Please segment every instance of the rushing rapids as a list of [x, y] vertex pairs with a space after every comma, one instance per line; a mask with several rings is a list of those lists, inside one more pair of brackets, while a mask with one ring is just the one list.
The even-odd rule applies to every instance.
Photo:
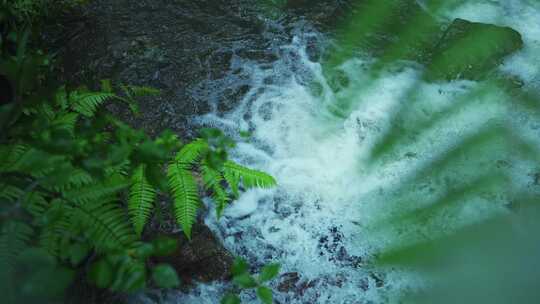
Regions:
[[[482, 146], [473, 152], [460, 148], [472, 138], [483, 140], [492, 135], [489, 130], [502, 123], [519, 132], [533, 146], [540, 146], [537, 121], [528, 111], [511, 106], [513, 95], [500, 86], [479, 81], [465, 80], [428, 82], [423, 78], [424, 68], [417, 63], [407, 62], [375, 70], [377, 58], [356, 55], [346, 59], [336, 69], [337, 73], [328, 73], [324, 60], [338, 46], [330, 33], [322, 33], [305, 19], [272, 18], [259, 11], [264, 24], [262, 49], [240, 50], [245, 44], [238, 43], [223, 74], [205, 79], [190, 88], [192, 98], [210, 100], [210, 113], [193, 116], [192, 125], [220, 128], [240, 142], [230, 155], [237, 161], [268, 172], [278, 179], [279, 186], [272, 190], [252, 190], [245, 193], [227, 209], [222, 220], [216, 221], [211, 202], [205, 222], [232, 253], [244, 257], [255, 267], [271, 262], [282, 263], [282, 275], [272, 283], [276, 303], [396, 303], [400, 292], [426, 283], [413, 274], [401, 271], [372, 268], [367, 262], [376, 251], [398, 241], [416, 241], [438, 234], [447, 234], [455, 229], [507, 211], [508, 196], [489, 181], [480, 196], [464, 197], [459, 207], [451, 208], [426, 220], [425, 226], [417, 229], [371, 229], [370, 224], [393, 214], [398, 204], [409, 203], [396, 209], [411, 210], [434, 203], [453, 191], [449, 185], [490, 175], [492, 163], [507, 166], [503, 161], [515, 157], [502, 139]], [[497, 68], [498, 72], [520, 78], [523, 82], [519, 90], [540, 90], [540, 22], [540, 6], [532, 1], [510, 1], [467, 1], [463, 4], [453, 1], [436, 17], [448, 20], [456, 18], [511, 27], [523, 35], [523, 48], [508, 58]], [[166, 303], [218, 303], [220, 295], [231, 286], [225, 283], [199, 284], [191, 293], [167, 293]], [[530, 183], [531, 163], [514, 159], [507, 173], [518, 186]], [[231, 86], [243, 91], [234, 102], [222, 100]], [[243, 303], [258, 303], [254, 293], [243, 292]], [[239, 55], [239, 51], [264, 54], [262, 58]], [[457, 152], [451, 166], [444, 165], [453, 152]], [[246, 140], [237, 135], [243, 130], [252, 135]], [[425, 9], [429, 9], [428, 1], [420, 1]]]

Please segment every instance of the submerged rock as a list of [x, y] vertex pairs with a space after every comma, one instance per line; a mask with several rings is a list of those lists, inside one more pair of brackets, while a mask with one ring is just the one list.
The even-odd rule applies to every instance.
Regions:
[[339, 48], [331, 60], [333, 65], [337, 65], [348, 59], [358, 51], [380, 59], [386, 62], [404, 59], [409, 60], [424, 61], [431, 46], [435, 44], [440, 36], [440, 23], [415, 1], [392, 0], [386, 1], [363, 0], [354, 2], [347, 14], [336, 29]]
[[338, 47], [333, 53], [327, 63], [327, 68], [336, 67], [360, 52], [376, 58], [380, 66], [400, 60], [416, 61], [427, 67], [427, 80], [469, 79], [474, 80], [482, 79], [500, 65], [505, 57], [522, 48], [523, 42], [520, 33], [511, 28], [457, 19], [447, 25], [439, 20], [414, 0], [394, 0], [384, 1], [362, 0], [355, 2], [347, 16], [336, 29]]
[[520, 33], [511, 28], [482, 23], [472, 22], [461, 19], [455, 19], [447, 29], [442, 37], [432, 51], [432, 57], [428, 64], [428, 79], [480, 79], [484, 77], [500, 64], [505, 57], [522, 48], [523, 42]]

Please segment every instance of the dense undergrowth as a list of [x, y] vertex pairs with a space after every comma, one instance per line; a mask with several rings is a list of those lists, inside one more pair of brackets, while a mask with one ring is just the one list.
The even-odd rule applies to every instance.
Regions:
[[[58, 82], [53, 58], [39, 49], [39, 27], [47, 19], [81, 1], [2, 1], [0, 14], [1, 34], [1, 57], [0, 66], [4, 92], [0, 112], [0, 212], [1, 222], [0, 245], [0, 287], [5, 303], [35, 303], [62, 302], [66, 290], [80, 274], [85, 274], [94, 285], [115, 292], [129, 293], [149, 287], [172, 288], [180, 285], [176, 271], [168, 264], [148, 264], [149, 257], [169, 255], [178, 248], [178, 240], [158, 235], [159, 231], [149, 231], [147, 227], [159, 196], [168, 195], [171, 199], [174, 218], [189, 240], [201, 204], [201, 190], [211, 195], [219, 217], [230, 201], [236, 198], [241, 190], [255, 187], [266, 188], [274, 186], [276, 181], [265, 173], [244, 167], [228, 159], [227, 152], [235, 143], [217, 130], [200, 130], [201, 137], [184, 145], [173, 132], [167, 131], [152, 139], [142, 131], [134, 129], [116, 118], [103, 107], [107, 103], [120, 102], [137, 114], [137, 98], [160, 93], [153, 88], [113, 84], [105, 79], [99, 91], [92, 91], [84, 86], [71, 88]], [[239, 286], [249, 288], [254, 287], [243, 263], [238, 271], [248, 282], [239, 280]], [[278, 272], [274, 265], [269, 272], [263, 268], [262, 281], [272, 279]], [[261, 286], [261, 299], [267, 303], [271, 302], [271, 291]], [[231, 295], [225, 299], [231, 303], [238, 298]]]

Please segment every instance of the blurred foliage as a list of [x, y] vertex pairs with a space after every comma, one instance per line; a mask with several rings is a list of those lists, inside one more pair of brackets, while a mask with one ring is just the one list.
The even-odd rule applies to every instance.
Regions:
[[[498, 68], [505, 57], [521, 49], [523, 44], [519, 33], [509, 28], [457, 19], [450, 22], [438, 18], [437, 13], [468, 1], [421, 1], [429, 8], [428, 12], [415, 1], [367, 1], [355, 1], [355, 8], [336, 31], [336, 50], [323, 65], [330, 81], [342, 77], [333, 88], [337, 101], [329, 106], [329, 111], [338, 119], [350, 119], [351, 112], [358, 109], [358, 97], [376, 87], [389, 71], [401, 71], [413, 65], [420, 76], [405, 89], [399, 101], [388, 108], [388, 125], [377, 132], [363, 165], [369, 176], [397, 175], [390, 186], [373, 191], [373, 203], [379, 205], [365, 227], [366, 235], [374, 241], [377, 251], [372, 262], [375, 269], [402, 270], [423, 283], [403, 292], [397, 303], [540, 303], [540, 294], [536, 287], [540, 274], [538, 263], [540, 238], [536, 232], [540, 221], [540, 147], [537, 124], [540, 119], [540, 100], [537, 88], [527, 87], [516, 77], [502, 73]], [[422, 93], [425, 86], [464, 79], [477, 82], [462, 82], [464, 90], [450, 93], [455, 98], [437, 103]], [[369, 61], [362, 73], [363, 83], [351, 85], [342, 63], [359, 55], [368, 55]], [[364, 98], [365, 102], [378, 103], [376, 99]], [[439, 94], [446, 94], [442, 85]]]
[[[260, 301], [265, 304], [269, 304], [273, 303], [273, 299], [272, 290], [263, 284], [270, 281], [278, 276], [280, 271], [280, 264], [275, 263], [266, 265], [261, 268], [260, 272], [257, 276], [253, 276], [249, 271], [250, 266], [246, 261], [241, 258], [236, 258], [232, 267], [231, 272], [233, 276], [233, 281], [240, 290], [255, 290], [255, 292]], [[237, 294], [233, 293], [228, 293], [221, 299], [221, 304], [241, 304], [241, 299]]]

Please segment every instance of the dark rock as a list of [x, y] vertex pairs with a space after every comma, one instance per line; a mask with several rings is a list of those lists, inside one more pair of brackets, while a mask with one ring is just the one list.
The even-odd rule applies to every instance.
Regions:
[[[228, 102], [215, 97], [229, 86], [229, 81], [223, 81], [215, 87], [203, 87], [205, 94], [200, 94], [201, 84], [213, 80], [225, 79], [234, 73], [232, 63], [237, 57], [264, 62], [272, 62], [276, 59], [267, 43], [276, 38], [260, 34], [266, 27], [260, 16], [260, 9], [255, 0], [202, 0], [198, 1], [186, 0], [171, 1], [167, 0], [97, 0], [91, 2], [73, 24], [65, 24], [58, 31], [62, 39], [56, 39], [54, 48], [60, 48], [59, 56], [62, 60], [63, 73], [71, 84], [98, 84], [100, 79], [109, 78], [115, 83], [151, 86], [163, 91], [160, 96], [146, 98], [140, 105], [141, 115], [135, 117], [126, 106], [117, 105], [110, 108], [114, 113], [134, 127], [142, 128], [152, 136], [170, 128], [186, 139], [193, 136], [190, 126], [191, 116], [208, 113]], [[241, 95], [245, 88], [241, 87], [238, 92], [230, 95]], [[208, 92], [216, 92], [211, 97]]]
[[533, 184], [533, 185], [538, 186], [540, 186], [540, 172], [539, 172], [532, 174]]
[[298, 273], [296, 272], [287, 272], [289, 273], [285, 273], [280, 276], [280, 282], [277, 288], [280, 292], [286, 293], [292, 291], [296, 288], [296, 284], [300, 281], [300, 277]]
[[226, 280], [230, 278], [230, 267], [232, 266], [233, 258], [231, 254], [224, 248], [209, 229], [205, 226], [201, 224], [197, 224], [193, 227], [192, 240], [188, 241], [183, 234], [175, 234], [172, 236], [181, 239], [181, 244], [178, 250], [170, 256], [160, 258], [152, 261], [154, 263], [167, 263], [171, 264], [180, 276], [183, 285], [189, 285], [195, 282], [209, 282], [219, 280]]
[[0, 75], [0, 106], [6, 104], [11, 103], [13, 100], [13, 91], [12, 86], [10, 82], [6, 76]]
[[287, 0], [285, 7], [292, 15], [293, 18], [298, 16], [305, 18], [313, 23], [317, 26], [323, 28], [330, 28], [339, 24], [345, 16], [351, 6], [351, 3], [356, 1], [346, 0]]
[[432, 58], [428, 65], [428, 71], [427, 75], [428, 79], [480, 79], [486, 76], [502, 63], [503, 59], [507, 56], [522, 48], [523, 42], [520, 34], [511, 28], [482, 23], [472, 22], [461, 19], [455, 19], [447, 29], [442, 37], [432, 51]]

